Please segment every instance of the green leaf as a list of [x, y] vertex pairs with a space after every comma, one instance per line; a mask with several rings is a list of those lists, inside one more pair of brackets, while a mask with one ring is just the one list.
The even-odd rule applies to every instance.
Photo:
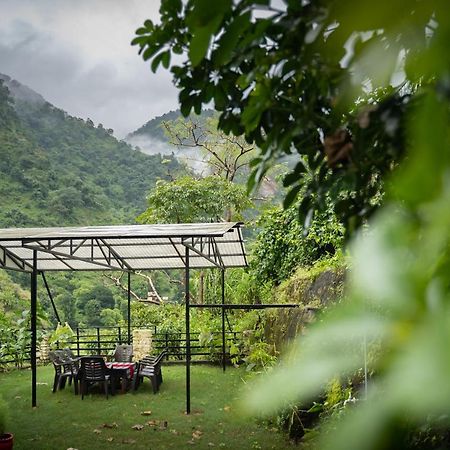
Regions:
[[221, 22], [222, 17], [218, 15], [214, 21], [209, 22], [209, 24], [203, 27], [198, 27], [193, 30], [193, 36], [189, 48], [189, 58], [191, 63], [194, 67], [198, 65], [205, 56], [207, 52], [210, 43], [211, 37], [217, 30]]
[[296, 185], [291, 189], [285, 197], [285, 198], [283, 202], [283, 206], [285, 209], [292, 205], [296, 198], [298, 193], [300, 190], [302, 186], [300, 185]]
[[143, 59], [146, 61], [156, 54], [159, 49], [159, 47], [152, 45], [148, 45], [146, 49], [143, 54]]
[[234, 19], [220, 39], [218, 43], [218, 47], [215, 51], [213, 57], [214, 66], [219, 67], [228, 62], [235, 47], [238, 42], [240, 37], [248, 28], [251, 24], [251, 16], [250, 12], [247, 12]]
[[171, 50], [167, 50], [167, 51], [163, 53], [162, 62], [163, 67], [167, 69], [169, 67], [170, 63], [171, 56], [170, 51]]
[[195, 0], [193, 9], [186, 19], [186, 22], [192, 32], [199, 28], [208, 27], [212, 22], [216, 22], [218, 18], [220, 23], [225, 13], [230, 10], [232, 4], [231, 0]]
[[283, 187], [287, 187], [293, 184], [298, 181], [301, 175], [301, 174], [306, 172], [306, 168], [303, 162], [301, 161], [300, 161], [292, 172], [286, 175], [283, 180]]
[[161, 52], [153, 58], [151, 65], [151, 71], [155, 73], [159, 65], [163, 59], [164, 57], [165, 52]]

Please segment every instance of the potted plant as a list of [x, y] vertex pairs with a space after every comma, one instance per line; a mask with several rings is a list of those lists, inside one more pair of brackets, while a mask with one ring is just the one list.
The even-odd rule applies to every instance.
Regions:
[[4, 400], [0, 397], [0, 450], [9, 450], [13, 448], [13, 434], [5, 432], [6, 428], [8, 419], [8, 406]]

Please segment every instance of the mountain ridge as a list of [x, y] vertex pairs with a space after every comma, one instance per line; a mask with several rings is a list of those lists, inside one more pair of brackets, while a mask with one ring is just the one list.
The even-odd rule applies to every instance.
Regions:
[[2, 199], [2, 207], [0, 211], [0, 227], [27, 226], [76, 225], [120, 223], [133, 223], [136, 216], [146, 208], [146, 196], [158, 179], [167, 179], [182, 168], [175, 159], [163, 159], [161, 155], [147, 155], [112, 136], [112, 130], [106, 129], [100, 124], [96, 127], [90, 119], [84, 120], [73, 116], [49, 103], [41, 95], [3, 73], [0, 77], [0, 195]]

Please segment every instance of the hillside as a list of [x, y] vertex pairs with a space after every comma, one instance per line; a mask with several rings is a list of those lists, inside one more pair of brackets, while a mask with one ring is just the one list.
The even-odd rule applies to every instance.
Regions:
[[73, 117], [47, 102], [37, 93], [4, 75], [0, 75], [0, 153], [0, 195], [2, 199], [2, 207], [0, 211], [0, 227], [8, 227], [88, 224], [133, 223], [136, 216], [146, 208], [146, 195], [159, 178], [167, 178], [169, 173], [173, 175], [182, 169], [175, 159], [163, 161], [161, 155], [146, 155], [112, 136], [112, 130], [105, 129], [100, 123], [97, 127], [90, 121]]

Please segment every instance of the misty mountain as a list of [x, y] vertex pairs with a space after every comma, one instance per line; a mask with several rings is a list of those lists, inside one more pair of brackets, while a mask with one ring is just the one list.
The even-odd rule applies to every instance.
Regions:
[[0, 73], [0, 79], [3, 80], [3, 85], [7, 87], [9, 91], [11, 96], [16, 102], [18, 101], [27, 102], [27, 103], [44, 105], [47, 101], [42, 96], [27, 86], [20, 83], [7, 75]]
[[[165, 133], [164, 122], [175, 121], [183, 117], [180, 110], [175, 110], [156, 117], [150, 120], [138, 129], [128, 134], [125, 139], [127, 143], [138, 148], [144, 153], [152, 155], [160, 153], [167, 156], [174, 156], [188, 165], [192, 169], [198, 173], [205, 171], [207, 167], [201, 162], [202, 158], [199, 149], [195, 148], [178, 148], [170, 143], [168, 136]], [[210, 110], [205, 110], [199, 116], [195, 115], [188, 118], [200, 123], [204, 122], [214, 115], [216, 111]]]
[[133, 223], [136, 216], [146, 209], [146, 196], [158, 179], [167, 179], [183, 169], [174, 158], [168, 159], [158, 155], [147, 155], [133, 148], [124, 141], [119, 141], [100, 123], [96, 127], [92, 121], [73, 117], [49, 103], [38, 93], [5, 75], [0, 75], [0, 197], [2, 201], [0, 212], [0, 227], [9, 227], [90, 224]]

